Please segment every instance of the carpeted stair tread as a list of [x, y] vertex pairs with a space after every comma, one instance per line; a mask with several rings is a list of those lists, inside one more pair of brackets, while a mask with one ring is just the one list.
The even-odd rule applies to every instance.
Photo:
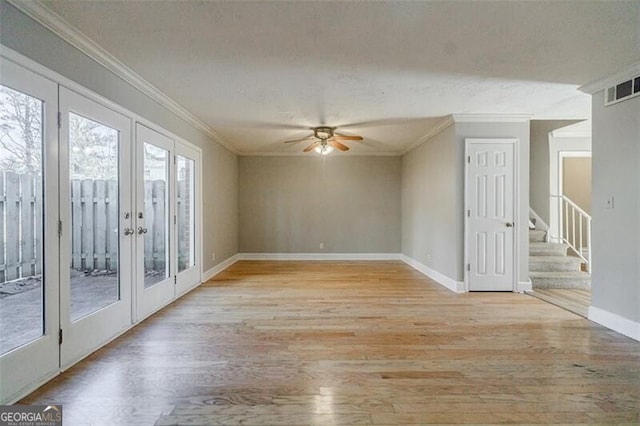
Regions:
[[549, 272], [580, 271], [581, 259], [571, 256], [530, 256], [529, 261], [529, 270], [532, 272], [536, 271], [541, 272]]
[[568, 246], [564, 244], [560, 244], [541, 242], [530, 242], [529, 246], [530, 256], [566, 256]]
[[529, 230], [529, 241], [532, 242], [544, 242], [545, 240], [546, 235], [546, 231], [538, 230]]
[[529, 274], [534, 288], [569, 288], [588, 289], [591, 285], [591, 278], [588, 273], [579, 271], [571, 271], [551, 272], [531, 271]]

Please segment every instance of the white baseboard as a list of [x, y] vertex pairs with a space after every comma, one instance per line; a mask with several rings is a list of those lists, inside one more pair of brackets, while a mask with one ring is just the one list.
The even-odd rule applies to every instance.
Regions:
[[464, 282], [458, 282], [442, 274], [411, 258], [400, 253], [238, 253], [238, 260], [289, 260], [293, 261], [326, 260], [400, 260], [452, 291], [459, 293], [466, 293]]
[[238, 260], [290, 260], [294, 261], [315, 260], [401, 260], [401, 254], [397, 253], [238, 253]]
[[418, 271], [450, 290], [457, 293], [465, 293], [466, 291], [464, 281], [457, 281], [432, 269], [416, 260], [405, 255], [401, 255], [401, 260]]
[[531, 292], [532, 290], [532, 282], [529, 278], [527, 281], [522, 281], [518, 282], [518, 287], [516, 290], [517, 293]]
[[235, 263], [240, 259], [240, 254], [235, 254], [212, 268], [206, 271], [202, 272], [201, 282], [203, 283], [209, 280], [219, 273], [221, 272]]
[[640, 341], [640, 322], [636, 322], [615, 314], [593, 306], [590, 306], [588, 310], [588, 319], [612, 330], [638, 341]]

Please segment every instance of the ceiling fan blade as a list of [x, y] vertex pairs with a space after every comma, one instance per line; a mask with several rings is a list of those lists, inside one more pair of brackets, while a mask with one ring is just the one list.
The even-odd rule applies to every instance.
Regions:
[[334, 138], [336, 139], [345, 140], [358, 141], [362, 141], [363, 139], [363, 137], [359, 136], [355, 135], [357, 136], [346, 135], [334, 132]]
[[329, 139], [331, 140], [328, 140], [329, 145], [333, 146], [333, 147], [338, 149], [342, 151], [348, 151], [349, 149], [349, 147], [333, 139]]
[[308, 152], [312, 150], [316, 147], [320, 145], [321, 143], [320, 141], [316, 141], [304, 149], [303, 152]]
[[284, 141], [284, 143], [295, 143], [310, 139], [313, 137], [313, 134], [311, 134], [307, 136], [299, 139], [291, 140]]

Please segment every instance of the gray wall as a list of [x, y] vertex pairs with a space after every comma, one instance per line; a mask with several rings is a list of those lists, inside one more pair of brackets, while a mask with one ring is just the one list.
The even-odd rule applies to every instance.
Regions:
[[529, 121], [512, 123], [457, 122], [403, 157], [402, 180], [402, 253], [457, 281], [464, 281], [464, 155], [466, 138], [517, 138], [519, 142], [519, 153], [518, 176], [520, 180], [519, 195], [520, 217], [516, 219], [517, 228], [521, 236], [519, 250], [520, 282], [528, 282], [528, 217], [529, 195]]
[[464, 279], [458, 273], [463, 260], [463, 252], [456, 234], [461, 231], [457, 221], [459, 205], [459, 194], [463, 185], [460, 174], [456, 172], [463, 160], [455, 141], [455, 126], [451, 125], [420, 146], [403, 156], [402, 163], [402, 253], [416, 260], [448, 277], [460, 281]]
[[[400, 157], [321, 156], [310, 154], [305, 156], [266, 157], [244, 156], [239, 157], [239, 251], [245, 253], [400, 253]], [[320, 249], [319, 244], [324, 242], [324, 249]]]
[[[120, 105], [179, 136], [202, 149], [203, 155], [203, 270], [208, 270], [221, 261], [237, 252], [237, 195], [237, 159], [235, 155], [121, 79], [3, 0], [0, 0], [0, 43], [10, 48], [100, 95]], [[216, 252], [216, 262], [211, 261], [211, 252]]]
[[[238, 157], [217, 143], [210, 143], [208, 148], [203, 150], [203, 223], [204, 231], [202, 237], [204, 238], [203, 261], [205, 271], [228, 258], [238, 253]], [[215, 253], [215, 261], [212, 260], [212, 253]]]
[[[592, 278], [592, 305], [596, 307], [634, 321], [640, 321], [640, 96], [606, 107], [604, 106], [603, 91], [593, 95], [592, 104], [592, 174], [592, 213], [593, 217], [592, 230], [593, 271]], [[614, 209], [606, 209], [606, 200], [614, 196]]]
[[548, 224], [550, 223], [549, 210], [550, 198], [550, 182], [549, 133], [557, 129], [576, 123], [576, 120], [531, 120], [530, 125], [530, 204], [534, 211]]

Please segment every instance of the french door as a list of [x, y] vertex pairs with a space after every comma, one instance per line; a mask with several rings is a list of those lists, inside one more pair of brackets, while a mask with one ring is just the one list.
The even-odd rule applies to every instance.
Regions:
[[182, 294], [200, 283], [200, 245], [199, 236], [200, 210], [199, 206], [200, 180], [200, 151], [183, 144], [177, 143], [175, 147], [175, 178], [176, 186], [175, 207], [176, 263], [177, 267], [176, 286], [176, 295]]
[[136, 229], [136, 319], [142, 319], [173, 299], [175, 295], [175, 257], [172, 248], [175, 239], [174, 232], [174, 167], [174, 140], [140, 124], [136, 124], [136, 209], [135, 213]]
[[58, 140], [57, 121], [57, 84], [0, 57], [0, 176], [0, 401], [10, 401], [57, 373], [59, 365], [58, 350], [58, 298], [59, 292], [58, 269], [58, 181], [57, 144]]
[[0, 404], [13, 401], [68, 367], [200, 282], [200, 151], [137, 123], [134, 129], [133, 119], [0, 56], [0, 243]]
[[200, 259], [198, 235], [199, 229], [199, 179], [200, 155], [199, 151], [138, 123], [136, 127], [136, 209], [135, 213], [136, 239], [135, 275], [136, 289], [136, 320], [141, 320], [200, 282]]
[[72, 364], [106, 342], [131, 325], [131, 293], [133, 230], [131, 182], [131, 119], [61, 86], [59, 98], [61, 119], [60, 136], [60, 219], [61, 223], [60, 244], [60, 325], [63, 335], [60, 351], [60, 363], [63, 368]]

